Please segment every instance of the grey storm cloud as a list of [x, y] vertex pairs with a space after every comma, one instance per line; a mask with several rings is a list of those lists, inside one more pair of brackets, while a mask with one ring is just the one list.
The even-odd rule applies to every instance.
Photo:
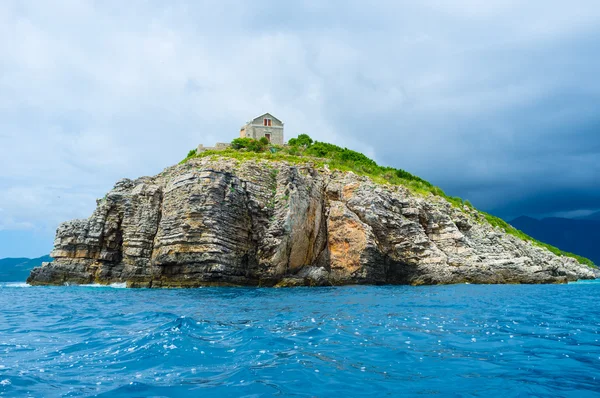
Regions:
[[32, 251], [42, 255], [50, 248], [55, 227], [65, 219], [88, 217], [99, 198], [120, 178], [153, 174], [180, 160], [191, 147], [234, 138], [242, 123], [266, 110], [286, 121], [286, 134], [308, 133], [315, 138], [362, 151], [383, 164], [403, 168], [435, 183], [452, 195], [468, 198], [479, 208], [503, 216], [562, 214], [600, 209], [599, 127], [600, 71], [600, 4], [593, 0], [572, 2], [473, 0], [283, 2], [279, 1], [61, 1], [6, 1], [0, 4], [0, 51], [0, 257], [11, 254], [12, 237], [32, 233]]

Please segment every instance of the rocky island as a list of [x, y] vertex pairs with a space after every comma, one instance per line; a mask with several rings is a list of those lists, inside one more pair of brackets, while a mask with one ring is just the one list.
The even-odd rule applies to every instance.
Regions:
[[128, 287], [186, 287], [239, 285], [262, 286], [283, 286], [365, 284], [540, 283], [559, 283], [595, 277], [594, 267], [583, 259], [537, 242], [497, 219], [475, 209], [467, 202], [446, 196], [440, 189], [404, 171], [380, 166], [360, 153], [326, 143], [313, 143], [308, 136], [301, 136], [286, 146], [273, 146], [248, 138], [234, 140], [232, 147], [221, 150], [192, 151], [182, 163], [168, 168], [156, 176], [120, 180], [98, 204], [90, 218], [65, 222], [58, 228], [52, 254], [54, 261], [32, 270], [27, 282], [33, 285], [51, 285], [126, 282]]

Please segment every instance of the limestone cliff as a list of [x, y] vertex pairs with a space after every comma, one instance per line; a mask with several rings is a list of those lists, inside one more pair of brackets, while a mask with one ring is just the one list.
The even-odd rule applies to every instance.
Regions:
[[35, 285], [127, 282], [129, 287], [187, 287], [209, 285], [282, 285], [398, 284], [499, 283], [561, 283], [572, 280], [594, 278], [593, 270], [569, 257], [561, 257], [491, 226], [475, 209], [454, 207], [441, 197], [416, 195], [402, 186], [383, 185], [356, 174], [313, 167], [310, 163], [298, 164], [261, 160], [240, 161], [224, 157], [205, 157], [169, 168], [157, 176], [121, 181], [102, 199], [89, 219], [66, 222], [58, 228], [51, 262], [33, 270], [27, 282]]

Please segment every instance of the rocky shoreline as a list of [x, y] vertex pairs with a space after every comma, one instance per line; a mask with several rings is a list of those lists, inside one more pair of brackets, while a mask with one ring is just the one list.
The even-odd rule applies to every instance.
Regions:
[[312, 163], [294, 164], [279, 161], [251, 160], [242, 161], [225, 157], [205, 157], [168, 168], [157, 176], [121, 181], [102, 199], [90, 219], [65, 222], [58, 228], [52, 255], [55, 260], [33, 270], [27, 281], [33, 285], [51, 285], [126, 282], [128, 287], [262, 286], [309, 286], [367, 284], [534, 283], [559, 283], [595, 277], [594, 270], [569, 257], [563, 257], [490, 226], [479, 212], [468, 207], [457, 208], [441, 197], [416, 195], [404, 187], [378, 183], [350, 172], [331, 171], [326, 167], [317, 168]]

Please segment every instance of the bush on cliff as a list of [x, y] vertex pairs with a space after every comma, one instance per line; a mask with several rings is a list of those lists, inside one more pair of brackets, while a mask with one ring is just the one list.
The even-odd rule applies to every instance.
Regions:
[[260, 140], [256, 140], [251, 138], [238, 138], [234, 139], [231, 143], [231, 148], [238, 150], [245, 150], [258, 153], [267, 150], [269, 144], [268, 140], [263, 136]]
[[331, 159], [338, 162], [351, 169], [352, 171], [373, 176], [381, 176], [389, 182], [396, 179], [416, 182], [428, 188], [427, 190], [431, 192], [431, 188], [435, 188], [432, 184], [404, 170], [390, 167], [379, 166], [376, 162], [365, 155], [359, 152], [344, 148], [331, 144], [316, 141], [314, 144], [308, 146], [303, 154], [314, 157]]
[[288, 142], [288, 145], [293, 147], [297, 147], [301, 146], [304, 147], [308, 147], [312, 145], [313, 141], [311, 137], [310, 137], [306, 134], [300, 134], [298, 137], [290, 139]]

